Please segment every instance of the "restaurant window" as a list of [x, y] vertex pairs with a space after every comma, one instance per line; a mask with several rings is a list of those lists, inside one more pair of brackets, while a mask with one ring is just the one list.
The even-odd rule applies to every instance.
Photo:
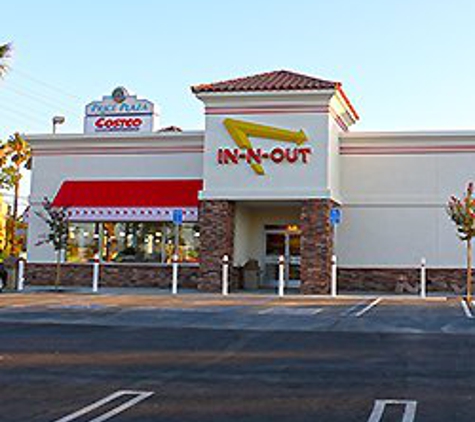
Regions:
[[199, 229], [197, 223], [183, 223], [182, 225], [177, 227], [178, 231], [178, 255], [180, 262], [198, 262], [199, 252]]
[[99, 223], [73, 223], [69, 224], [67, 251], [67, 261], [72, 262], [79, 263], [92, 261], [96, 253], [98, 253], [99, 247], [99, 236], [100, 227]]
[[177, 226], [170, 222], [114, 222], [92, 223], [74, 223], [69, 224], [69, 236], [67, 257], [69, 262], [88, 262], [93, 260], [95, 254], [99, 252], [101, 261], [115, 263], [160, 263], [171, 264], [174, 252], [178, 254], [180, 262], [194, 263], [198, 261], [199, 239], [198, 227], [196, 223], [187, 223]]

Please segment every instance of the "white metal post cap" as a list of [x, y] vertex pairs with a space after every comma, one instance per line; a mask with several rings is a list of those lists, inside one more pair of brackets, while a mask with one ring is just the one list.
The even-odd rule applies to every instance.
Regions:
[[225, 263], [225, 264], [229, 262], [229, 256], [226, 254], [225, 254], [222, 259], [223, 263]]

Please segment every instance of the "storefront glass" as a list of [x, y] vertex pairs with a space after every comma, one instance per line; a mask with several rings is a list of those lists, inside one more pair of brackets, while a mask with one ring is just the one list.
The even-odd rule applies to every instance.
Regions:
[[68, 262], [87, 262], [92, 260], [95, 254], [100, 250], [100, 258], [103, 262], [140, 263], [171, 263], [173, 254], [177, 252], [180, 262], [198, 262], [199, 234], [197, 223], [187, 223], [177, 226], [170, 222], [114, 222], [92, 223], [76, 223], [70, 223], [68, 250]]
[[181, 262], [198, 262], [199, 246], [199, 232], [198, 225], [193, 223], [184, 224], [179, 226], [178, 237], [178, 257]]
[[100, 225], [97, 223], [75, 223], [74, 225], [70, 225], [69, 230], [69, 237], [67, 249], [67, 260], [70, 262], [87, 262], [92, 260], [99, 249]]

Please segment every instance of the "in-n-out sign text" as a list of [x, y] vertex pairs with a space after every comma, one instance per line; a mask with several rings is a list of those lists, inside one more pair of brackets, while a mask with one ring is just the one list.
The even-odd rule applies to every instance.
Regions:
[[[307, 136], [303, 130], [294, 130], [284, 129], [252, 122], [226, 118], [223, 123], [232, 139], [239, 148], [219, 148], [217, 152], [217, 162], [221, 165], [233, 164], [235, 165], [242, 161], [250, 165], [254, 172], [259, 175], [264, 175], [265, 173], [263, 165], [266, 159], [276, 164], [287, 163], [291, 164], [300, 163], [307, 164], [312, 151], [310, 147], [302, 147], [308, 140]], [[296, 147], [283, 147], [277, 146], [269, 150], [254, 147], [251, 142], [251, 138], [260, 138], [269, 140], [296, 144]]]
[[260, 148], [250, 148], [246, 149], [232, 148], [219, 148], [217, 152], [217, 160], [218, 164], [238, 164], [242, 161], [251, 165], [253, 164], [262, 165], [267, 159], [276, 164], [285, 163], [300, 163], [307, 164], [312, 151], [310, 147], [297, 147], [291, 148], [275, 147], [270, 150], [264, 150]]

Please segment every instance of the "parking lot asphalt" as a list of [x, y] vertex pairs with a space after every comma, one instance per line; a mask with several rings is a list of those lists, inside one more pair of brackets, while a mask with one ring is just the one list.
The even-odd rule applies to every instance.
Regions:
[[436, 299], [427, 301], [395, 298], [348, 298], [337, 300], [322, 298], [228, 297], [212, 296], [165, 298], [144, 297], [140, 302], [130, 297], [58, 295], [1, 295], [0, 300], [0, 421], [63, 422], [99, 422], [109, 420], [120, 422], [177, 421], [248, 421], [423, 422], [472, 421], [474, 413], [475, 367], [472, 363], [475, 350], [475, 321], [457, 299]]
[[340, 298], [291, 296], [281, 299], [271, 295], [238, 295], [225, 297], [218, 295], [205, 295], [161, 296], [51, 294], [34, 294], [23, 295], [13, 294], [0, 296], [0, 322], [59, 323], [63, 324], [116, 325], [173, 328], [234, 329], [239, 330], [367, 332], [475, 334], [475, 320], [472, 314], [467, 312], [459, 298], [435, 298], [424, 300], [412, 297], [348, 297]]

